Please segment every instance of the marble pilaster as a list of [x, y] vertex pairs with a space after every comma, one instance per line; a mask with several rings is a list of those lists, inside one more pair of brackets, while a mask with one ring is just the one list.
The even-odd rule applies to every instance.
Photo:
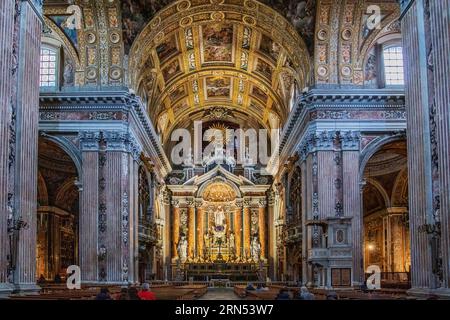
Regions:
[[8, 192], [9, 148], [10, 102], [12, 90], [11, 67], [13, 56], [13, 46], [14, 14], [14, 0], [5, 0], [0, 2], [0, 40], [0, 78], [0, 113], [2, 116], [0, 118], [0, 296], [7, 295], [11, 292], [12, 287], [8, 282], [8, 264], [9, 244], [7, 228], [8, 222]]
[[17, 234], [18, 238], [14, 274], [14, 282], [17, 292], [29, 291], [34, 292], [40, 289], [36, 285], [36, 240], [37, 232], [36, 228], [37, 168], [38, 117], [39, 101], [39, 64], [35, 61], [39, 61], [40, 53], [42, 21], [36, 10], [35, 4], [27, 1], [20, 1], [18, 57], [17, 84], [16, 96], [12, 98], [16, 106], [16, 123], [14, 177], [14, 219], [21, 219], [27, 224], [27, 228], [21, 228]]

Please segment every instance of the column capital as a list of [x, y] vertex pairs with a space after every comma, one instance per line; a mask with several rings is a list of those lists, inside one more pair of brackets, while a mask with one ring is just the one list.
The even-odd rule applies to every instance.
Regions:
[[78, 136], [80, 141], [80, 149], [83, 151], [99, 151], [99, 145], [101, 138], [101, 133], [98, 131], [81, 131]]
[[195, 199], [193, 198], [186, 198], [186, 203], [189, 208], [195, 208]]
[[172, 200], [171, 203], [172, 206], [176, 208], [179, 208], [180, 204], [180, 201], [178, 200]]
[[359, 151], [360, 149], [360, 133], [355, 131], [346, 131], [341, 134], [341, 140], [342, 150], [345, 151]]

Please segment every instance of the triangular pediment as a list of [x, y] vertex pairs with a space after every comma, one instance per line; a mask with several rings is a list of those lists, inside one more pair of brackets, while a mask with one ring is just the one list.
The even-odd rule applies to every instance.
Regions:
[[215, 168], [201, 175], [196, 175], [187, 181], [182, 185], [189, 186], [198, 186], [202, 184], [207, 181], [220, 177], [222, 177], [234, 183], [239, 186], [254, 186], [255, 184], [251, 181], [241, 175], [238, 176], [230, 172], [220, 165], [218, 164]]

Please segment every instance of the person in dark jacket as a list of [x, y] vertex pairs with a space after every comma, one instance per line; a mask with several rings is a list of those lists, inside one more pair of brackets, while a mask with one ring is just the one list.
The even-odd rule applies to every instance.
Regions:
[[141, 300], [139, 296], [138, 295], [138, 290], [134, 287], [130, 287], [128, 291], [130, 301], [131, 300]]
[[96, 296], [95, 300], [112, 300], [112, 299], [109, 292], [108, 288], [105, 287], [100, 289], [100, 293]]
[[290, 300], [291, 298], [289, 294], [289, 291], [285, 288], [282, 289], [281, 288], [278, 294], [275, 299], [278, 300]]

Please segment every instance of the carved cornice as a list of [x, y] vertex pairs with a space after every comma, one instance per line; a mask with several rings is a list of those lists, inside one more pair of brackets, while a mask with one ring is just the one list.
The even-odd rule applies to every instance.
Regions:
[[[150, 158], [154, 159], [156, 169], [162, 180], [172, 169], [170, 163], [164, 151], [157, 135], [140, 98], [129, 92], [127, 88], [123, 87], [115, 88], [110, 87], [86, 88], [79, 88], [75, 87], [62, 91], [41, 93], [40, 98], [40, 107], [41, 121], [48, 121], [48, 123], [60, 121], [62, 114], [73, 112], [84, 112], [88, 115], [87, 119], [93, 121], [107, 121], [121, 124], [127, 121], [133, 124], [130, 128], [135, 129], [136, 136], [129, 138], [129, 144], [124, 150], [132, 153], [134, 157], [144, 149], [148, 154]], [[123, 114], [119, 117], [110, 113], [115, 111]], [[133, 118], [133, 122], [128, 118]], [[138, 145], [142, 145], [141, 149]]]

